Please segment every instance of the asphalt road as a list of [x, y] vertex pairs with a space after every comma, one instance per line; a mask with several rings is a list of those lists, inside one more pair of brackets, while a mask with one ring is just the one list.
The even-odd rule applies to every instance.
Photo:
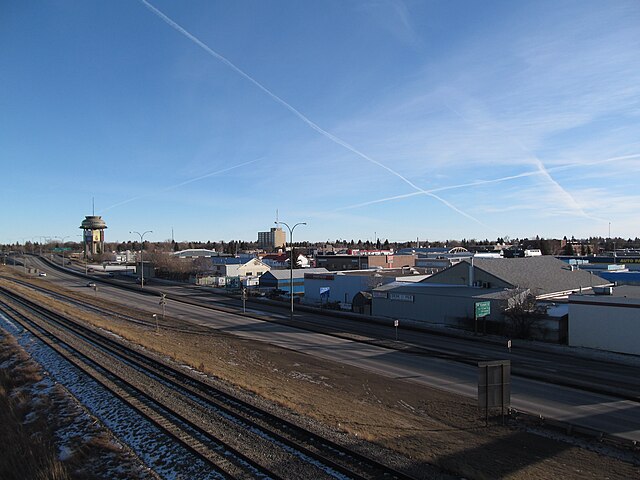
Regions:
[[[352, 321], [328, 316], [296, 312], [294, 323], [320, 326], [333, 334], [323, 334], [288, 325], [289, 311], [248, 302], [246, 316], [242, 315], [237, 301], [204, 293], [192, 288], [162, 286], [160, 290], [171, 295], [182, 295], [192, 300], [200, 300], [238, 309], [239, 315], [169, 300], [166, 315], [185, 319], [246, 338], [269, 343], [315, 356], [359, 367], [390, 377], [423, 384], [472, 397], [477, 395], [478, 370], [475, 361], [490, 359], [509, 359], [512, 363], [511, 405], [519, 410], [603, 432], [626, 439], [640, 441], [640, 403], [619, 396], [596, 393], [601, 390], [624, 390], [626, 398], [637, 397], [640, 391], [640, 363], [633, 358], [628, 362], [616, 356], [596, 355], [592, 358], [582, 352], [578, 355], [557, 347], [532, 348], [521, 342], [509, 354], [504, 345], [468, 339], [434, 335], [422, 332], [400, 330], [400, 341], [396, 343], [394, 327]], [[97, 295], [125, 305], [159, 312], [158, 297], [98, 282]], [[47, 280], [61, 284], [70, 289], [87, 289], [88, 280], [57, 271], [33, 257], [29, 261], [48, 273]], [[343, 337], [345, 333], [356, 333], [370, 339], [386, 339], [397, 348], [389, 348], [367, 342], [359, 342]], [[584, 383], [585, 389], [572, 388], [556, 384], [567, 378]], [[554, 381], [542, 381], [525, 377], [517, 372], [551, 375]], [[260, 320], [257, 316], [270, 317], [279, 323]], [[410, 349], [409, 353], [397, 349]]]

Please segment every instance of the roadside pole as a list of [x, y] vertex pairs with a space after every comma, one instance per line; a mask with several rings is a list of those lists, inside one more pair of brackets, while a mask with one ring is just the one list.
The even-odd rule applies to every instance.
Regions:
[[[166, 299], [166, 294], [161, 294], [161, 299], [159, 303], [161, 305], [162, 309], [162, 317], [164, 323], [165, 317], [165, 307], [167, 302]], [[158, 325], [156, 329], [158, 333]]]
[[398, 341], [398, 332], [399, 320], [395, 319], [397, 320], [394, 320], [395, 334], [395, 340]]

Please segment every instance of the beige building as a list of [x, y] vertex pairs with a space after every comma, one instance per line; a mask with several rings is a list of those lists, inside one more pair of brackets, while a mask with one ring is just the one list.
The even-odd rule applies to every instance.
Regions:
[[258, 232], [258, 245], [262, 248], [269, 250], [275, 250], [279, 248], [283, 248], [286, 243], [286, 235], [282, 228], [277, 227], [273, 227], [267, 232]]
[[213, 270], [214, 275], [223, 276], [257, 277], [269, 271], [270, 267], [258, 259], [256, 258], [222, 257], [212, 258]]

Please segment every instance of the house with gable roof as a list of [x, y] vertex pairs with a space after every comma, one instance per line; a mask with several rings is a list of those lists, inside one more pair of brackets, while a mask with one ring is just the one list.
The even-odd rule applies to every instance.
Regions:
[[236, 276], [243, 277], [258, 277], [269, 271], [270, 267], [257, 258], [253, 257], [212, 257], [212, 270], [214, 275], [219, 276], [227, 276], [232, 277]]

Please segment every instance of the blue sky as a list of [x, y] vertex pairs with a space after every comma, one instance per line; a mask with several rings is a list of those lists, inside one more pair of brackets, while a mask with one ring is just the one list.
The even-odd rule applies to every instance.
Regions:
[[173, 228], [176, 240], [256, 240], [257, 232], [272, 227], [278, 209], [281, 221], [309, 223], [296, 229], [295, 240], [362, 239], [386, 238], [392, 241], [512, 237], [608, 236], [640, 237], [640, 1], [561, 1], [319, 1], [86, 1], [5, 1], [0, 3], [0, 153], [3, 176], [0, 243], [39, 240], [39, 236], [65, 236], [78, 240], [80, 221], [94, 209], [108, 223], [107, 241], [135, 239], [128, 231], [154, 230], [148, 240], [169, 240]]

